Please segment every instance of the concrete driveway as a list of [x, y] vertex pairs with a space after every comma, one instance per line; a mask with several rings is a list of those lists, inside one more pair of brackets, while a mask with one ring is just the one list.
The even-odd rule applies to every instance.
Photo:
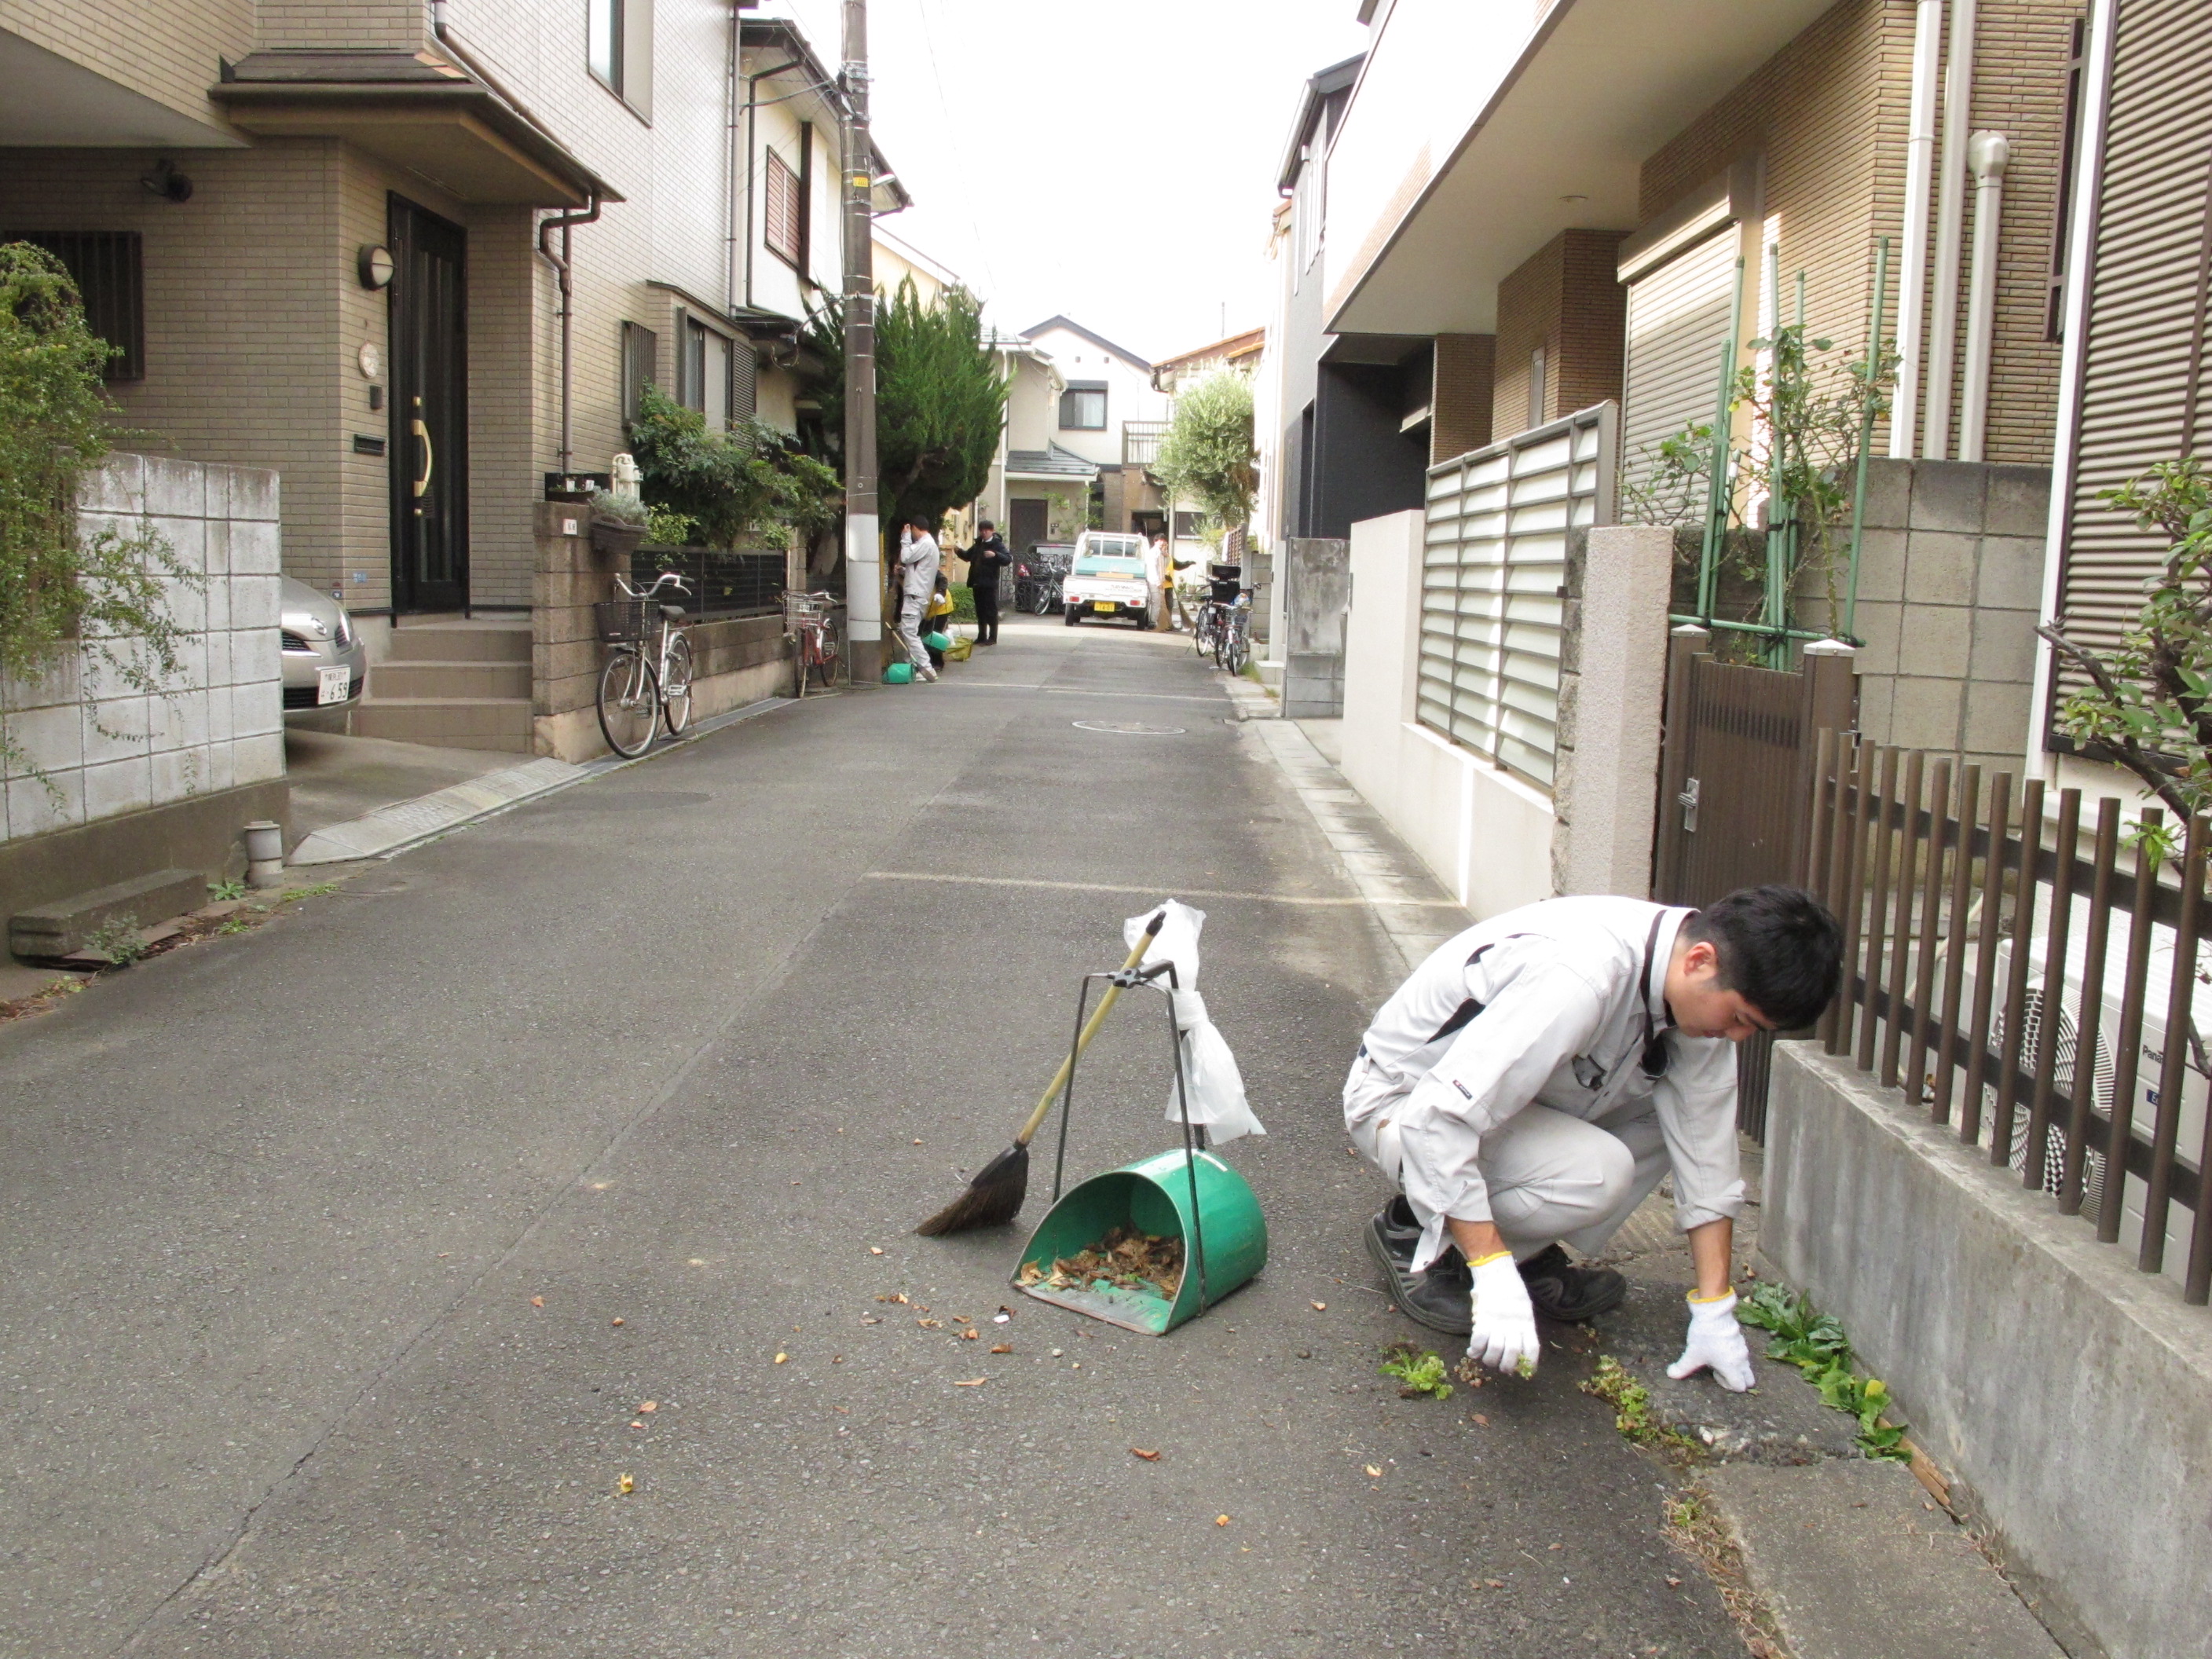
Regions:
[[[1670, 1474], [1622, 1443], [1604, 1406], [1576, 1392], [1588, 1353], [1556, 1349], [1539, 1379], [1403, 1401], [1376, 1366], [1404, 1326], [1373, 1287], [1358, 1231], [1382, 1194], [1344, 1145], [1336, 1097], [1347, 1057], [1395, 962], [1328, 845], [1185, 639], [1019, 621], [942, 684], [809, 700], [382, 863], [258, 933], [161, 957], [0, 1035], [0, 1650], [18, 1654], [845, 1656], [1714, 1655], [1742, 1652], [1715, 1589], [1662, 1535]], [[909, 1231], [1006, 1140], [1065, 1045], [1077, 975], [1119, 961], [1119, 923], [1153, 892], [1206, 892], [1204, 988], [1270, 1134], [1226, 1150], [1262, 1199], [1273, 1251], [1258, 1280], [1165, 1340], [1131, 1336], [1012, 1292], [1013, 1231], [928, 1242]], [[1079, 1175], [1168, 1146], [1161, 1012], [1133, 996], [1085, 1066], [1069, 1148]]]

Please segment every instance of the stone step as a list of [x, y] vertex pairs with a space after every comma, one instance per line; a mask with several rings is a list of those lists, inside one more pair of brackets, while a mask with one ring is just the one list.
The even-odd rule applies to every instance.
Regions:
[[441, 623], [396, 627], [391, 634], [384, 660], [428, 662], [485, 661], [530, 663], [534, 632], [528, 620], [516, 623]]
[[369, 672], [368, 695], [380, 699], [487, 699], [529, 698], [532, 693], [532, 665], [526, 658], [520, 661], [469, 659], [388, 659], [374, 665]]
[[351, 715], [354, 735], [439, 746], [528, 754], [535, 752], [532, 704], [529, 698], [365, 697]]
[[37, 959], [61, 958], [82, 949], [100, 928], [113, 922], [144, 931], [208, 902], [208, 890], [204, 872], [172, 868], [82, 893], [15, 915], [9, 921], [9, 949], [15, 956]]

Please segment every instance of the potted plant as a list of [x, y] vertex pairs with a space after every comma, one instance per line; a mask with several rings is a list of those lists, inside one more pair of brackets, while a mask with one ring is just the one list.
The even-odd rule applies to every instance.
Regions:
[[602, 490], [592, 498], [592, 516], [591, 539], [595, 550], [626, 561], [647, 537], [648, 513], [641, 501]]

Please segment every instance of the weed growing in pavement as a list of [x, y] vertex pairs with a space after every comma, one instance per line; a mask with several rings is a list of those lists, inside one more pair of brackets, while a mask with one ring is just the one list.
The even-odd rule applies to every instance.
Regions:
[[1908, 1461], [1912, 1454], [1903, 1442], [1906, 1425], [1883, 1421], [1893, 1402], [1886, 1384], [1880, 1378], [1859, 1378], [1851, 1369], [1851, 1349], [1841, 1324], [1832, 1316], [1819, 1314], [1809, 1300], [1777, 1284], [1760, 1284], [1738, 1304], [1739, 1322], [1771, 1333], [1768, 1357], [1794, 1364], [1830, 1407], [1856, 1417], [1860, 1425], [1856, 1443], [1868, 1457]]
[[1749, 1583], [1740, 1550], [1703, 1493], [1694, 1486], [1664, 1501], [1665, 1529], [1674, 1546], [1705, 1566], [1753, 1659], [1783, 1659], [1787, 1653], [1772, 1613]]
[[289, 890], [281, 895], [278, 902], [286, 903], [325, 895], [337, 890], [340, 884], [331, 881]]
[[1672, 1427], [1657, 1422], [1650, 1413], [1650, 1392], [1612, 1356], [1600, 1355], [1595, 1375], [1578, 1385], [1581, 1391], [1607, 1401], [1615, 1410], [1615, 1428], [1626, 1437], [1640, 1445], [1680, 1454], [1695, 1454], [1703, 1449], [1696, 1440]]
[[1449, 1399], [1455, 1391], [1443, 1361], [1435, 1352], [1423, 1350], [1408, 1342], [1400, 1341], [1386, 1351], [1385, 1363], [1380, 1367], [1382, 1373], [1397, 1379], [1401, 1385], [1398, 1391], [1401, 1398], [1431, 1398], [1441, 1401]]
[[208, 883], [208, 890], [211, 902], [236, 902], [244, 899], [248, 890], [246, 884], [235, 878]]
[[132, 915], [112, 918], [86, 936], [85, 949], [106, 957], [114, 967], [126, 967], [143, 958], [149, 950]]

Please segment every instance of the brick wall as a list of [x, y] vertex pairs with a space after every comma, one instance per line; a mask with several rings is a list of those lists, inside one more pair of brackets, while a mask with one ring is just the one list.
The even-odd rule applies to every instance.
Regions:
[[[1915, 6], [1909, 0], [1843, 0], [1644, 162], [1641, 180], [1641, 212], [1648, 221], [1744, 155], [1764, 152], [1766, 240], [1778, 240], [1784, 286], [1801, 268], [1807, 275], [1808, 321], [1814, 335], [1836, 343], [1835, 364], [1863, 356], [1877, 236], [1892, 237], [1890, 318], [1896, 317]], [[1991, 462], [2048, 463], [2054, 426], [2058, 347], [2042, 340], [2042, 279], [2049, 252], [2069, 21], [2079, 8], [2069, 0], [1984, 0], [1979, 10], [1972, 125], [2004, 130], [2014, 143], [2005, 207], [1987, 454]], [[1965, 257], [1962, 250], [1960, 295], [1962, 337]]]
[[[1616, 254], [1623, 233], [1577, 228], [1560, 233], [1501, 282], [1498, 287], [1494, 389], [1491, 411], [1492, 441], [1621, 395], [1626, 295], [1616, 276]], [[1540, 347], [1546, 354], [1542, 406], [1529, 419], [1534, 353]]]
[[[228, 130], [204, 94], [218, 77], [218, 59], [242, 58], [256, 44], [255, 0], [0, 0], [0, 30], [12, 33], [217, 130]], [[259, 9], [264, 20], [273, 7], [264, 0]]]
[[1486, 446], [1491, 441], [1495, 373], [1495, 335], [1442, 335], [1436, 337], [1431, 394], [1431, 465]]

